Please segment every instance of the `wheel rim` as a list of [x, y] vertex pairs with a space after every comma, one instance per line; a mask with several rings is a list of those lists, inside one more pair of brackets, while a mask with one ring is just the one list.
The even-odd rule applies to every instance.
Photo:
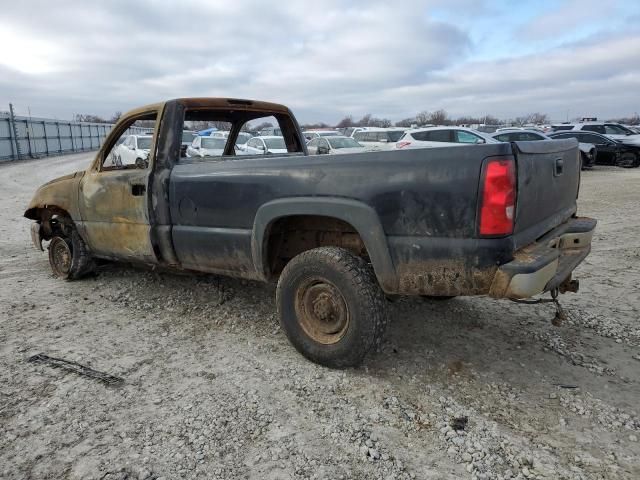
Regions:
[[350, 313], [345, 299], [336, 287], [325, 279], [310, 279], [298, 288], [295, 299], [295, 308], [297, 317], [304, 332], [316, 342], [327, 345], [336, 343], [346, 334], [350, 321]]
[[66, 241], [58, 237], [57, 237], [52, 240], [50, 247], [51, 255], [51, 265], [56, 275], [64, 277], [68, 275], [71, 268], [72, 257], [72, 253], [69, 246]]
[[631, 153], [626, 153], [621, 156], [621, 160], [620, 162], [621, 166], [625, 166], [625, 167], [629, 166], [633, 166], [635, 163], [635, 155]]

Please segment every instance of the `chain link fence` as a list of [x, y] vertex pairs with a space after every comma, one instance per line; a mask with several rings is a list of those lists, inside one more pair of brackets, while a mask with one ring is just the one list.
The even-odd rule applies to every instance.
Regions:
[[[5, 113], [0, 113], [0, 162], [19, 160], [95, 150], [99, 149], [106, 137], [114, 126], [114, 124], [99, 123], [89, 123], [17, 116], [11, 112]], [[148, 129], [129, 127], [128, 134], [145, 133]]]

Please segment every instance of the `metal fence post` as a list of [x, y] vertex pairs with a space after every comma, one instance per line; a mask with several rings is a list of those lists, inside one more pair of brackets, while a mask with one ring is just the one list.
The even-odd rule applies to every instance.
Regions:
[[61, 142], [60, 129], [59, 122], [56, 121], [55, 124], [56, 126], [58, 139], [59, 147], [58, 153], [62, 153], [62, 146]]
[[75, 146], [74, 138], [73, 133], [73, 127], [71, 123], [72, 122], [69, 122], [70, 134], [71, 139], [71, 143], [72, 151], [74, 152], [76, 151]]
[[43, 119], [42, 123], [43, 127], [43, 131], [45, 143], [45, 147], [46, 155], [49, 156], [49, 152], [48, 137], [47, 132], [46, 123]]
[[25, 129], [27, 138], [29, 152], [29, 156], [30, 158], [34, 158], [31, 144], [30, 125], [29, 121], [30, 120], [26, 119], [24, 121], [25, 125]]
[[9, 120], [10, 126], [10, 131], [12, 154], [12, 160], [20, 160], [21, 154], [19, 145], [18, 140], [17, 130], [15, 122], [13, 106], [11, 103], [9, 104], [10, 110]]

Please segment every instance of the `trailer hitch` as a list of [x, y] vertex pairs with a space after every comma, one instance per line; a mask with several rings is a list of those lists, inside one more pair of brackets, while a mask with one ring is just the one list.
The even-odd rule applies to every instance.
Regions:
[[[576, 292], [578, 288], [578, 280], [568, 282], [569, 288], [562, 289], [562, 285], [554, 288], [549, 291], [552, 298], [546, 299], [542, 298], [533, 300], [511, 299], [510, 300], [517, 303], [529, 305], [547, 303], [554, 303], [556, 310], [554, 317], [551, 319], [551, 323], [555, 326], [560, 326], [564, 320], [568, 319], [568, 315], [561, 305], [558, 299], [559, 293], [563, 293], [566, 291]], [[575, 290], [568, 289], [570, 288], [575, 288]]]

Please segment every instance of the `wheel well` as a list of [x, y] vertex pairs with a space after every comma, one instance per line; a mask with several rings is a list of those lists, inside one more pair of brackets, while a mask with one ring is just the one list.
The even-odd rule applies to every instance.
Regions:
[[29, 210], [27, 217], [39, 221], [41, 225], [41, 232], [43, 240], [49, 240], [56, 234], [62, 234], [66, 236], [70, 236], [70, 229], [73, 223], [71, 217], [67, 211], [59, 207], [51, 205], [49, 205], [43, 208], [36, 208]]
[[267, 273], [270, 278], [277, 278], [287, 263], [298, 254], [322, 246], [335, 246], [344, 248], [359, 256], [368, 260], [369, 256], [363, 241], [356, 229], [345, 221], [332, 217], [312, 215], [296, 215], [279, 218], [270, 224], [265, 240], [265, 250], [267, 262]]

